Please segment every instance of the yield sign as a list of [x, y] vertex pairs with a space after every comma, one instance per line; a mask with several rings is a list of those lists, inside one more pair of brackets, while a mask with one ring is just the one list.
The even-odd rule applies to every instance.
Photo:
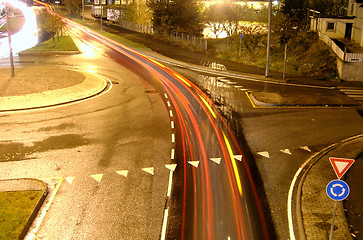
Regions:
[[332, 165], [335, 172], [339, 180], [344, 174], [345, 174], [355, 161], [354, 159], [346, 159], [331, 157], [329, 158], [331, 165]]

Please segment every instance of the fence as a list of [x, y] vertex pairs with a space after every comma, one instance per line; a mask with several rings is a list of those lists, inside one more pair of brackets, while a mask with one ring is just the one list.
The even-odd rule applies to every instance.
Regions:
[[342, 50], [339, 46], [337, 46], [335, 42], [326, 35], [320, 32], [318, 32], [320, 39], [329, 46], [338, 57], [342, 60], [346, 62], [352, 62], [359, 63], [363, 62], [363, 53], [347, 53]]
[[[206, 51], [208, 47], [207, 44], [207, 39], [205, 39], [201, 37], [196, 37], [196, 36], [183, 33], [176, 32], [172, 32], [165, 38], [170, 39], [172, 39], [181, 42], [185, 42], [189, 44], [192, 44], [195, 48], [200, 50], [202, 51]], [[133, 31], [151, 35], [155, 33], [152, 26], [128, 21], [120, 20], [119, 22], [121, 27]]]

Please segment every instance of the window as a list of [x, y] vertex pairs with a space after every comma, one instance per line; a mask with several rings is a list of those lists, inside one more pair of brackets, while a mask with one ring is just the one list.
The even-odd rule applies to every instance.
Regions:
[[327, 22], [327, 31], [335, 31], [335, 22]]

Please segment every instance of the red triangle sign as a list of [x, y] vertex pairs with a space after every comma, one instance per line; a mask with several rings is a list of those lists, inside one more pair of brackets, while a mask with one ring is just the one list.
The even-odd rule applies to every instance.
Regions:
[[345, 174], [355, 161], [354, 159], [347, 159], [331, 157], [329, 159], [332, 166], [339, 180], [344, 174]]

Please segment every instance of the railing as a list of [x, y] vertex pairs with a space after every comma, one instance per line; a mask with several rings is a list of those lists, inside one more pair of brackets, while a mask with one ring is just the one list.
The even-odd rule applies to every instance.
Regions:
[[137, 32], [148, 34], [152, 34], [154, 33], [153, 28], [152, 26], [143, 24], [140, 24], [128, 21], [120, 20], [120, 26], [126, 29]]
[[344, 52], [341, 48], [337, 46], [335, 42], [326, 35], [320, 32], [318, 32], [320, 39], [329, 46], [338, 57], [346, 62], [352, 62], [359, 63], [363, 62], [363, 53], [348, 53]]

